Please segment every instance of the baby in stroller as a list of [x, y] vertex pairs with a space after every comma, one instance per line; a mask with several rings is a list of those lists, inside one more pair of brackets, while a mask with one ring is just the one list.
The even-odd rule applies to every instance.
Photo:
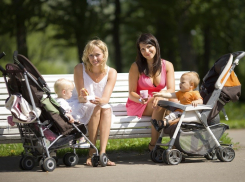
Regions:
[[[194, 102], [194, 106], [162, 100], [158, 102], [158, 106], [171, 110], [181, 109], [183, 111], [180, 116], [180, 117], [173, 121], [162, 121], [158, 122], [153, 120], [152, 122], [158, 130], [165, 128], [161, 132], [157, 142], [151, 153], [151, 158], [153, 162], [157, 162], [159, 163], [164, 162], [168, 164], [175, 165], [179, 164], [183, 158], [200, 157], [204, 157], [208, 160], [214, 160], [218, 159], [223, 162], [231, 162], [235, 157], [235, 152], [231, 144], [221, 144], [219, 141], [225, 130], [229, 129], [229, 126], [220, 122], [219, 113], [229, 101], [234, 102], [238, 100], [241, 94], [241, 85], [233, 69], [238, 65], [240, 59], [245, 56], [245, 52], [233, 52], [225, 55], [219, 58], [214, 64], [214, 65], [205, 76], [200, 87], [200, 94], [203, 100], [203, 104], [197, 104], [199, 101]], [[162, 138], [164, 134], [168, 134], [171, 140], [167, 143], [162, 143]], [[155, 94], [155, 96], [165, 96], [163, 93], [163, 95]], [[199, 100], [201, 98], [199, 97], [193, 99]], [[175, 93], [177, 99], [179, 95]], [[233, 62], [234, 55], [236, 57]]]
[[[197, 87], [200, 81], [198, 73], [194, 72], [187, 72], [182, 75], [180, 79], [180, 89], [179, 91], [175, 93], [171, 93], [165, 92], [163, 93], [153, 92], [153, 96], [156, 97], [173, 98], [177, 98], [180, 102], [181, 104], [186, 105], [190, 104], [195, 107], [199, 104], [203, 104], [203, 100], [199, 92], [200, 91], [195, 90]], [[151, 120], [151, 122], [154, 127], [157, 131], [160, 131], [161, 129], [169, 127], [169, 126], [177, 123], [183, 111], [180, 109], [178, 109], [173, 112], [172, 112], [168, 115], [162, 120], [158, 121], [154, 119]]]
[[[67, 122], [71, 123], [80, 124], [80, 122], [79, 121], [74, 119], [72, 115], [72, 112], [71, 107], [67, 101], [66, 100], [70, 99], [72, 95], [72, 92], [74, 88], [74, 86], [73, 82], [64, 78], [61, 78], [57, 80], [54, 85], [54, 89], [57, 96], [56, 100], [65, 111], [66, 116], [69, 118], [69, 121]], [[77, 148], [89, 148], [90, 146], [90, 144], [86, 142], [85, 138], [83, 137], [81, 137], [78, 141], [79, 145], [74, 147]], [[76, 140], [74, 140], [73, 143], [76, 143]]]
[[[85, 148], [94, 148], [95, 152], [92, 157], [92, 163], [93, 167], [97, 167], [100, 161], [101, 166], [105, 166], [107, 162], [107, 155], [99, 155], [98, 150], [94, 144], [86, 137], [87, 130], [84, 124], [76, 124], [70, 113], [66, 113], [66, 112], [55, 99], [52, 98], [52, 93], [45, 80], [35, 67], [27, 58], [15, 51], [13, 56], [14, 60], [14, 64], [10, 63], [6, 64], [5, 69], [0, 66], [0, 70], [3, 74], [6, 86], [10, 97], [14, 95], [13, 99], [8, 99], [5, 101], [19, 101], [11, 103], [9, 109], [14, 108], [18, 115], [22, 116], [23, 112], [16, 107], [12, 107], [13, 103], [17, 103], [18, 108], [24, 100], [31, 106], [32, 106], [31, 111], [36, 114], [34, 119], [15, 120], [16, 123], [19, 130], [24, 149], [20, 163], [20, 168], [24, 170], [30, 170], [34, 168], [37, 159], [39, 161], [39, 165], [43, 171], [53, 171], [56, 167], [58, 159], [52, 156], [53, 153], [59, 149], [70, 147], [74, 150], [63, 155], [63, 163], [67, 166], [75, 166], [78, 162], [79, 159], [75, 149], [79, 144], [69, 141], [75, 141], [83, 137], [84, 137], [89, 145]], [[37, 113], [40, 108], [41, 114]], [[51, 133], [52, 135], [46, 136]]]

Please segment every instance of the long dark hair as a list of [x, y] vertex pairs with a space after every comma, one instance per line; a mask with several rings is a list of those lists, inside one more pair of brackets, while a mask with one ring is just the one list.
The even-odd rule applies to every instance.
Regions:
[[153, 71], [151, 76], [155, 76], [155, 75], [159, 70], [159, 75], [161, 72], [161, 61], [160, 48], [159, 44], [157, 40], [152, 34], [148, 33], [142, 33], [137, 40], [136, 44], [137, 46], [137, 52], [136, 63], [138, 67], [139, 72], [140, 74], [144, 73], [145, 75], [150, 76], [149, 69], [148, 67], [146, 58], [141, 54], [140, 48], [139, 44], [141, 43], [146, 44], [150, 44], [156, 48], [156, 53], [153, 59]]

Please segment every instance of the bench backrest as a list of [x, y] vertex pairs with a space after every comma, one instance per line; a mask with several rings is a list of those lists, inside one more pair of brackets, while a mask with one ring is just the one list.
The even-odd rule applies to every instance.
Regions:
[[[134, 133], [132, 130], [135, 128], [150, 127], [149, 117], [143, 117], [140, 119], [136, 117], [131, 117], [127, 116], [125, 104], [127, 100], [128, 96], [128, 73], [118, 73], [117, 78], [116, 84], [114, 88], [109, 102], [112, 106], [114, 115], [116, 116], [113, 121], [111, 128], [111, 138], [122, 138], [122, 134], [124, 138], [131, 137], [129, 138], [138, 137], [148, 137], [150, 133], [150, 129], [146, 130], [142, 133], [140, 130]], [[7, 89], [3, 77], [0, 77], [0, 140], [4, 140], [6, 136], [14, 139], [17, 133], [19, 135], [18, 128], [17, 130], [16, 126], [12, 127], [8, 124], [6, 117], [10, 115], [10, 111], [5, 108], [5, 101], [8, 96]], [[58, 74], [54, 75], [42, 75], [50, 88], [52, 92], [54, 97], [56, 97], [53, 86], [55, 81], [60, 78], [65, 78], [73, 80], [73, 74]], [[179, 88], [179, 82], [180, 76], [185, 72], [181, 71], [181, 72], [177, 71], [175, 74], [175, 87], [177, 91]], [[140, 132], [141, 134], [137, 136], [137, 132]], [[144, 133], [145, 132], [145, 136]]]

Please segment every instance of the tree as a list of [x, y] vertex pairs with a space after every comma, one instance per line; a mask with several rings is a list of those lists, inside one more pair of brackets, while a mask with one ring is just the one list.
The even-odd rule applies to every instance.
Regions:
[[100, 9], [95, 9], [94, 6], [90, 5], [85, 1], [77, 0], [68, 1], [62, 0], [53, 1], [49, 2], [50, 13], [49, 16], [49, 23], [54, 25], [55, 33], [53, 37], [55, 39], [61, 39], [65, 40], [64, 47], [69, 46], [76, 46], [78, 51], [78, 57], [81, 58], [83, 51], [85, 45], [88, 40], [92, 38], [100, 35], [100, 28], [99, 15]]
[[42, 8], [43, 1], [19, 0], [13, 0], [9, 1], [5, 0], [1, 3], [0, 10], [2, 12], [2, 16], [0, 20], [1, 27], [0, 28], [0, 34], [9, 34], [11, 38], [12, 37], [16, 37], [17, 49], [19, 53], [28, 56], [27, 36], [27, 32], [40, 30], [40, 21], [44, 15]]
[[115, 0], [115, 9], [114, 13], [115, 17], [113, 21], [112, 36], [113, 34], [113, 44], [115, 48], [114, 55], [115, 62], [116, 68], [119, 73], [122, 72], [122, 57], [121, 52], [120, 35], [120, 26], [121, 20], [120, 22], [121, 11], [121, 7], [120, 2], [119, 0]]

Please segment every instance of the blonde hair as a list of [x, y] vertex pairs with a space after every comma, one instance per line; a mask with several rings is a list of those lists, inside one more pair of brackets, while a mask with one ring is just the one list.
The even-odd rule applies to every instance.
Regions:
[[74, 87], [74, 85], [72, 81], [64, 78], [61, 78], [57, 80], [54, 84], [54, 89], [56, 94], [59, 94], [62, 90], [73, 89]]
[[94, 50], [95, 46], [96, 46], [101, 49], [101, 50], [103, 54], [103, 61], [101, 65], [101, 70], [102, 72], [106, 72], [106, 64], [108, 57], [108, 49], [106, 44], [102, 41], [98, 39], [94, 40], [92, 40], [88, 42], [84, 49], [82, 59], [87, 70], [91, 71], [92, 66], [89, 60], [89, 54]]
[[191, 84], [192, 83], [194, 83], [194, 89], [197, 88], [198, 84], [199, 86], [200, 80], [198, 73], [193, 71], [191, 71], [183, 74], [182, 75], [181, 77], [187, 75], [185, 76], [189, 76]]

